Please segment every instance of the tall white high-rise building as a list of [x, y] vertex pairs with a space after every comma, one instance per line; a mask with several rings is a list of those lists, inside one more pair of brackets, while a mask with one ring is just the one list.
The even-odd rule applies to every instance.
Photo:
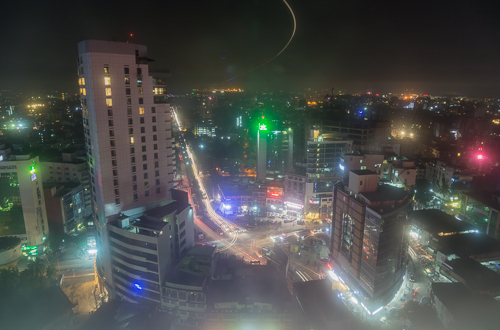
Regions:
[[108, 224], [115, 221], [122, 213], [128, 216], [134, 216], [161, 205], [171, 202], [170, 191], [174, 184], [174, 163], [173, 140], [171, 134], [171, 114], [166, 95], [165, 77], [169, 74], [149, 72], [147, 50], [146, 46], [129, 43], [88, 40], [79, 43], [78, 71], [83, 113], [83, 119], [92, 193], [93, 211], [96, 229], [97, 254], [97, 269], [100, 278], [110, 292], [116, 292], [113, 283], [113, 271]]

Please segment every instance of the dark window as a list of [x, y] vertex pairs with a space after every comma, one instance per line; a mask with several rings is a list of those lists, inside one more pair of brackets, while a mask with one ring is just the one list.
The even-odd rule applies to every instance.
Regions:
[[131, 163], [135, 163], [136, 160], [135, 157], [131, 157]]
[[156, 185], [160, 185], [160, 179], [156, 179]]
[[144, 136], [141, 137], [141, 142], [144, 143], [146, 142], [146, 137]]
[[154, 159], [158, 159], [158, 153], [154, 153]]
[[129, 74], [129, 69], [130, 68], [126, 67], [124, 69], [124, 74]]
[[111, 147], [115, 147], [115, 140], [110, 140], [110, 145]]
[[132, 115], [132, 109], [131, 108], [127, 108], [127, 115]]
[[148, 179], [148, 173], [144, 173], [143, 176], [144, 179]]
[[144, 188], [148, 188], [149, 186], [148, 182], [144, 182]]
[[159, 171], [157, 171], [159, 170], [155, 171], [155, 176], [158, 177], [159, 175]]
[[142, 159], [143, 161], [147, 161], [147, 155], [142, 155]]
[[133, 128], [129, 128], [129, 134], [133, 134]]
[[143, 124], [145, 123], [144, 117], [140, 117], [140, 123]]
[[155, 126], [152, 127], [153, 132], [156, 132], [157, 131], [157, 127]]
[[148, 197], [149, 195], [149, 191], [145, 191], [145, 197]]
[[111, 151], [111, 156], [114, 157], [116, 157], [116, 151], [114, 150]]
[[115, 200], [115, 204], [118, 205], [120, 204], [120, 199], [118, 198], [116, 199]]
[[135, 175], [132, 176], [132, 181], [135, 182], [137, 181], [137, 176]]
[[153, 135], [153, 141], [157, 141], [157, 135]]
[[147, 170], [147, 164], [143, 164], [143, 170]]
[[112, 171], [113, 175], [114, 176], [118, 176], [118, 173], [116, 169]]
[[131, 172], [135, 173], [136, 171], [136, 166], [132, 166], [131, 168]]
[[139, 104], [143, 104], [143, 98], [139, 98]]
[[140, 75], [142, 74], [142, 69], [141, 68], [137, 68], [137, 74]]
[[159, 167], [159, 163], [157, 160], [155, 163], [155, 168], [158, 168]]
[[132, 118], [128, 118], [128, 125], [133, 125], [133, 119]]
[[156, 188], [156, 192], [158, 195], [161, 191], [161, 188], [157, 187], [159, 188]]
[[155, 123], [156, 121], [156, 116], [152, 116], [152, 122]]
[[115, 126], [113, 124], [113, 120], [108, 120], [108, 125], [111, 127]]
[[145, 133], [145, 127], [141, 127], [141, 133]]
[[146, 146], [144, 146], [146, 145], [142, 146], [142, 152], [146, 152]]
[[137, 201], [138, 199], [138, 195], [137, 194], [133, 194], [134, 201]]
[[131, 98], [128, 98], [126, 99], [127, 103], [126, 101], [127, 105], [132, 105]]
[[126, 88], [126, 95], [131, 95], [131, 89], [130, 88]]
[[133, 186], [133, 190], [136, 191], [137, 190], [137, 186], [135, 183]]
[[130, 153], [133, 154], [135, 153], [135, 148], [133, 147], [130, 148]]
[[156, 113], [156, 108], [154, 107], [151, 108], [152, 113]]
[[112, 166], [115, 167], [117, 166], [117, 161], [116, 160], [112, 160]]
[[154, 150], [157, 150], [158, 148], [157, 144], [154, 144]]
[[114, 137], [114, 131], [113, 130], [109, 130], [109, 133], [110, 137]]
[[108, 109], [107, 112], [108, 110], [108, 116], [113, 116], [113, 112], [112, 109]]

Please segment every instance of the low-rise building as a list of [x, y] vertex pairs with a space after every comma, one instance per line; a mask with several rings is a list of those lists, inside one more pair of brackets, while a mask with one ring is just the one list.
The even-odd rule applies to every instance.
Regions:
[[474, 294], [462, 283], [432, 283], [431, 300], [439, 318], [446, 329], [460, 330], [477, 329], [496, 329], [500, 323], [500, 304], [492, 298], [484, 295]]
[[114, 288], [115, 292], [123, 299], [130, 302], [140, 302], [144, 300], [155, 303], [161, 304], [161, 286], [168, 271], [173, 268], [194, 244], [194, 233], [193, 212], [188, 200], [187, 192], [172, 190], [172, 197], [176, 199], [163, 206], [157, 207], [135, 216], [119, 215], [116, 220], [108, 225], [109, 233], [109, 240]]

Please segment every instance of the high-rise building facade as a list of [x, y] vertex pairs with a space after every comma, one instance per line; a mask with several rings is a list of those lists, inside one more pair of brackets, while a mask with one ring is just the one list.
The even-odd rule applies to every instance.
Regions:
[[16, 236], [21, 238], [21, 244], [31, 246], [37, 246], [42, 244], [49, 233], [42, 182], [38, 167], [39, 159], [30, 155], [9, 155], [11, 149], [5, 149], [5, 145], [0, 145], [0, 150], [4, 150], [5, 152], [0, 160], [0, 236]]
[[349, 172], [349, 185], [339, 182], [334, 189], [334, 202], [332, 220], [332, 253], [334, 258], [351, 277], [356, 280], [365, 293], [370, 297], [376, 299], [383, 299], [392, 293], [398, 283], [401, 283], [404, 274], [405, 258], [404, 230], [408, 217], [410, 200], [404, 189], [378, 184], [379, 177], [377, 173], [367, 170], [355, 170]]
[[78, 43], [78, 70], [85, 136], [92, 195], [94, 222], [96, 226], [97, 260], [97, 272], [108, 290], [114, 293], [108, 230], [108, 223], [115, 221], [119, 214], [133, 215], [141, 213], [160, 205], [166, 204], [170, 198], [170, 190], [174, 184], [173, 140], [171, 136], [171, 121], [170, 106], [166, 101], [165, 74], [149, 74], [147, 50], [145, 46], [128, 43], [89, 40]]
[[266, 124], [259, 123], [257, 135], [257, 179], [265, 181], [267, 175], [274, 176], [280, 176], [284, 177], [286, 173], [293, 168], [293, 130], [289, 128], [281, 130], [277, 130], [271, 131]]

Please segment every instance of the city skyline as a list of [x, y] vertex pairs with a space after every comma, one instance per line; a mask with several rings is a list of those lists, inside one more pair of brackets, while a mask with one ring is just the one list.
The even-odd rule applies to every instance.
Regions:
[[[378, 93], [401, 93], [407, 91], [432, 94], [461, 94], [471, 96], [497, 96], [496, 86], [499, 68], [496, 59], [499, 49], [494, 40], [499, 28], [494, 25], [494, 3], [465, 3], [460, 6], [448, 6], [444, 3], [420, 2], [418, 8], [396, 3], [371, 5], [364, 2], [348, 3], [303, 3], [288, 1], [296, 16], [297, 30], [287, 49], [269, 64], [259, 67], [278, 53], [287, 43], [293, 30], [293, 19], [284, 1], [241, 3], [221, 1], [214, 4], [182, 2], [140, 7], [132, 12], [115, 3], [79, 5], [65, 4], [58, 6], [33, 4], [23, 7], [13, 2], [4, 12], [10, 14], [0, 23], [8, 33], [2, 36], [2, 44], [10, 46], [11, 51], [0, 54], [0, 89], [25, 90], [49, 90], [78, 91], [73, 79], [77, 54], [74, 44], [85, 39], [128, 41], [149, 45], [154, 67], [171, 69], [170, 91], [174, 93], [195, 88], [223, 88], [235, 87], [247, 90], [303, 90], [308, 87], [317, 90], [334, 88], [349, 93], [371, 92]], [[233, 84], [223, 82], [237, 76]]]

